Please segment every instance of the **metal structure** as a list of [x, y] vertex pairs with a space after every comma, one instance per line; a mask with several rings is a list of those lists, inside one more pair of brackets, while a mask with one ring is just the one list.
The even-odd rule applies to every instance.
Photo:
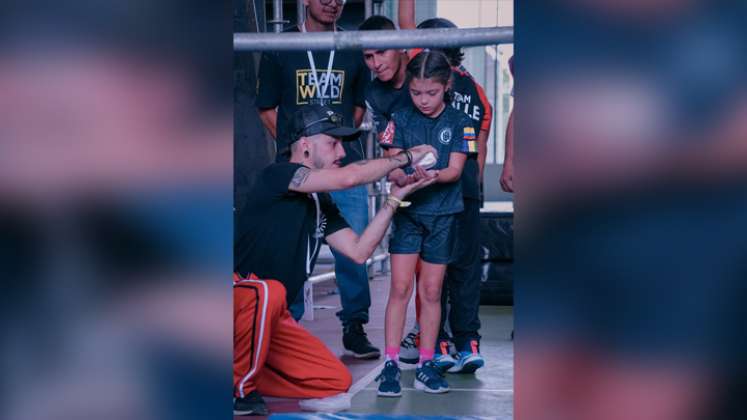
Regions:
[[[283, 20], [283, 0], [273, 0], [273, 20], [268, 22], [274, 24], [274, 33], [281, 33], [285, 24], [290, 22]], [[256, 34], [249, 34], [252, 35], [258, 35]]]
[[389, 49], [400, 48], [427, 47], [441, 48], [504, 44], [513, 42], [513, 27], [493, 27], [489, 28], [473, 28], [459, 29], [455, 28], [400, 30], [357, 31], [325, 32], [293, 33], [234, 33], [234, 51], [268, 51], [333, 50]]

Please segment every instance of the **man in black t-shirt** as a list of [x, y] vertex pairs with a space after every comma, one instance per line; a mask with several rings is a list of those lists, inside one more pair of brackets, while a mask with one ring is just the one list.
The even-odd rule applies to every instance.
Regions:
[[[277, 162], [287, 161], [290, 155], [289, 145], [293, 139], [289, 128], [291, 115], [302, 106], [313, 104], [326, 106], [342, 116], [346, 125], [360, 126], [364, 113], [364, 89], [371, 77], [363, 62], [360, 51], [346, 50], [334, 51], [284, 51], [263, 53], [260, 65], [258, 83], [257, 105], [262, 122], [277, 142]], [[365, 264], [357, 264], [334, 250], [336, 278], [340, 292], [342, 310], [336, 314], [343, 324], [343, 342], [345, 349], [358, 358], [379, 358], [380, 350], [370, 345], [362, 326], [368, 322], [371, 301], [367, 270]], [[341, 31], [336, 23], [342, 12], [344, 0], [305, 0], [306, 10], [305, 19], [284, 32], [308, 32]], [[355, 187], [333, 192], [331, 197], [350, 226], [356, 233], [361, 234], [368, 222], [368, 192], [364, 184]], [[363, 139], [357, 135], [344, 143], [345, 156], [340, 164], [345, 165], [365, 158], [365, 149]], [[294, 317], [299, 320], [303, 312], [303, 302], [299, 299], [291, 308]]]
[[429, 152], [439, 156], [432, 146], [420, 146], [388, 158], [357, 162], [351, 165], [339, 167], [345, 153], [341, 139], [357, 134], [358, 130], [342, 126], [342, 117], [327, 107], [312, 105], [300, 109], [294, 116], [292, 126], [296, 141], [291, 143], [291, 161], [272, 164], [262, 172], [250, 195], [252, 202], [237, 215], [235, 223], [234, 270], [237, 277], [234, 290], [234, 413], [239, 414], [260, 414], [268, 412], [259, 394], [298, 398], [323, 398], [346, 391], [351, 381], [346, 368], [322, 343], [292, 320], [286, 304], [294, 301], [313, 268], [321, 241], [325, 239], [330, 246], [358, 263], [363, 263], [369, 258], [387, 230], [393, 214], [407, 195], [434, 182], [438, 171], [427, 171], [428, 175], [402, 187], [393, 186], [390, 195], [385, 204], [361, 235], [356, 234], [342, 217], [326, 192], [347, 188], [380, 179], [391, 171], [419, 161]]

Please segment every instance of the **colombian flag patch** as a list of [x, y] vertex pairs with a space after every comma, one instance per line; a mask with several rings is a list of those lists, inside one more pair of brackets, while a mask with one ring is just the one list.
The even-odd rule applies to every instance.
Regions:
[[478, 153], [477, 141], [474, 127], [464, 127], [464, 133], [463, 137], [464, 141], [463, 151], [469, 153]]

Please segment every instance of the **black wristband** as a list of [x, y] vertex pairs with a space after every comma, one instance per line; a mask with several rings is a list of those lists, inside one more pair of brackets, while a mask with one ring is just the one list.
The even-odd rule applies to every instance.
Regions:
[[413, 160], [412, 155], [412, 154], [409, 150], [405, 150], [402, 152], [404, 152], [407, 158], [407, 163], [404, 167], [411, 166]]

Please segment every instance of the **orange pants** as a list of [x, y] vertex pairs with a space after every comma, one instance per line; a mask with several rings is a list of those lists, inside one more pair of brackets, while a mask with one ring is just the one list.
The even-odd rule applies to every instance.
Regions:
[[234, 296], [234, 352], [233, 373], [234, 393], [235, 397], [243, 397], [253, 390], [258, 390], [262, 395], [292, 398], [320, 398], [346, 392], [353, 381], [346, 366], [318, 339], [298, 324], [287, 311], [285, 287], [276, 280], [235, 279], [233, 292]]

